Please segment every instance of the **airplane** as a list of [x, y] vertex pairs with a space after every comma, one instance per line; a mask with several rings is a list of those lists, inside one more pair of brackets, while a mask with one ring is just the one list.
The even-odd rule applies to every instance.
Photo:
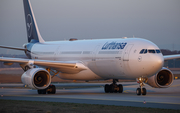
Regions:
[[117, 84], [118, 79], [133, 80], [137, 80], [139, 86], [136, 90], [136, 95], [146, 95], [147, 91], [144, 87], [145, 83], [153, 87], [158, 88], [165, 88], [169, 87], [173, 83], [174, 77], [173, 73], [167, 68], [163, 67], [164, 61], [172, 59], [176, 59], [180, 58], [180, 54], [178, 55], [173, 55], [163, 56], [160, 50], [157, 45], [150, 41], [145, 39], [139, 38], [127, 38], [105, 39], [83, 40], [71, 39], [68, 41], [46, 41], [42, 38], [38, 28], [32, 8], [29, 0], [23, 0], [24, 10], [26, 25], [28, 43], [24, 44], [23, 48], [17, 47], [7, 46], [1, 45], [0, 47], [3, 48], [24, 51], [28, 59], [18, 58], [0, 57], [0, 61], [5, 63], [3, 65], [11, 65], [18, 62], [24, 71], [21, 77], [22, 83], [30, 88], [37, 89], [38, 94], [56, 94], [56, 87], [53, 85], [51, 85], [51, 80], [54, 76], [58, 76], [63, 79], [72, 80], [83, 80], [87, 81], [96, 80], [104, 80], [113, 79], [112, 84], [105, 84], [104, 89], [105, 93], [123, 93], [123, 88], [122, 84]]

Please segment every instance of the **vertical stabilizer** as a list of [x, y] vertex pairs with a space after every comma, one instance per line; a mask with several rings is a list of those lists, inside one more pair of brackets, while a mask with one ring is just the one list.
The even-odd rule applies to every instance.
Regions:
[[23, 0], [24, 6], [25, 19], [26, 23], [27, 34], [28, 42], [38, 42], [42, 43], [45, 42], [41, 36], [36, 22], [32, 8], [29, 0]]

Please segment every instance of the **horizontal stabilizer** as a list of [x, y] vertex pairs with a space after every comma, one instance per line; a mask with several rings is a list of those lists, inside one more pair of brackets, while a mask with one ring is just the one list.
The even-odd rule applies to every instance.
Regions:
[[25, 51], [28, 50], [23, 48], [17, 47], [7, 46], [1, 45], [0, 44], [0, 48], [4, 48], [9, 49], [20, 50]]

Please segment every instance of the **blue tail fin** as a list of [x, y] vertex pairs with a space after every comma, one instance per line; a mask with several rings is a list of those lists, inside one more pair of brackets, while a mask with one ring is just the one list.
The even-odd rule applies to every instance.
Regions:
[[24, 6], [25, 19], [26, 23], [27, 34], [28, 42], [38, 42], [42, 43], [45, 42], [41, 36], [36, 22], [32, 8], [29, 0], [23, 0]]

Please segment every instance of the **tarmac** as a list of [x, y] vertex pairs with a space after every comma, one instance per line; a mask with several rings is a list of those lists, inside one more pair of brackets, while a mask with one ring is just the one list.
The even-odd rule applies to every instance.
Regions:
[[[58, 87], [61, 87], [61, 89], [57, 89], [55, 94], [40, 94], [42, 95], [37, 94], [37, 90], [32, 89], [22, 88], [24, 84], [0, 84], [0, 95], [1, 95], [0, 99], [13, 100], [19, 100], [38, 101], [59, 102], [77, 103], [94, 104], [108, 105], [123, 106], [143, 107], [152, 108], [172, 109], [176, 109], [180, 110], [180, 80], [174, 80], [173, 84], [168, 88], [153, 88], [148, 85], [144, 86], [147, 90], [147, 95], [143, 96], [144, 95], [138, 96], [136, 94], [136, 89], [139, 85], [135, 82], [128, 82], [122, 83], [124, 87], [123, 86], [124, 90], [123, 93], [104, 93], [104, 87], [105, 83], [65, 83], [54, 84]], [[69, 89], [65, 88], [68, 86], [77, 86], [75, 87], [82, 86], [87, 86], [90, 88], [75, 88]], [[93, 86], [94, 87], [89, 87], [89, 86]], [[14, 86], [14, 88], [11, 87]]]

